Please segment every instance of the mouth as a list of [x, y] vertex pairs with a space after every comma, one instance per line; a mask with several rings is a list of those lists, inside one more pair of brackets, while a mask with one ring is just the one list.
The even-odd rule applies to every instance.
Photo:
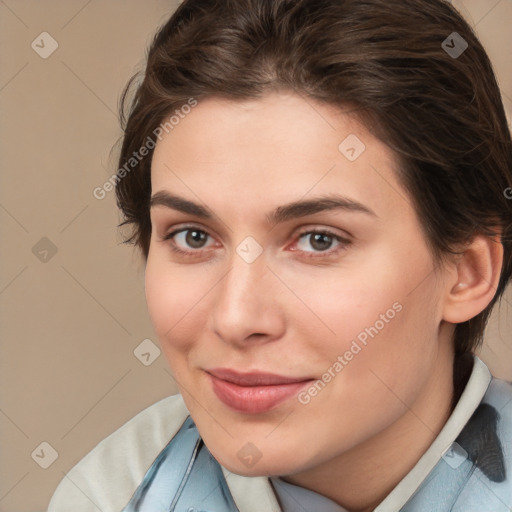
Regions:
[[263, 372], [240, 373], [230, 369], [216, 368], [205, 371], [210, 379], [214, 393], [228, 407], [238, 412], [253, 414], [263, 413], [274, 409], [298, 393], [301, 389], [316, 379], [309, 377], [291, 377]]

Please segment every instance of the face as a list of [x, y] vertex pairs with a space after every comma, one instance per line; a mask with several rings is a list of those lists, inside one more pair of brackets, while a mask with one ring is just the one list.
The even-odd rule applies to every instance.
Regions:
[[367, 442], [405, 415], [404, 403], [411, 405], [419, 401], [435, 371], [440, 349], [439, 332], [442, 288], [411, 200], [394, 175], [397, 164], [389, 149], [346, 112], [293, 94], [274, 93], [257, 100], [237, 102], [213, 98], [203, 100], [157, 143], [152, 162], [152, 233], [145, 275], [148, 310], [163, 350], [187, 406], [207, 447], [218, 461], [229, 470], [242, 475], [285, 475], [310, 470]]

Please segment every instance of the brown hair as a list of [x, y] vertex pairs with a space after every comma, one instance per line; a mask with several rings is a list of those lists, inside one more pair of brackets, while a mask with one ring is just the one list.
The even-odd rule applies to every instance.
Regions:
[[[489, 58], [469, 25], [450, 4], [442, 0], [185, 0], [157, 33], [149, 49], [146, 72], [140, 85], [135, 74], [122, 92], [120, 108], [124, 133], [116, 183], [117, 202], [126, 223], [134, 229], [126, 242], [136, 244], [147, 259], [151, 233], [149, 206], [151, 190], [150, 172], [152, 152], [134, 162], [133, 155], [151, 139], [167, 116], [191, 100], [214, 96], [238, 100], [256, 98], [272, 90], [285, 89], [342, 108], [355, 105], [359, 118], [374, 135], [395, 152], [401, 164], [396, 173], [409, 193], [437, 264], [478, 233], [500, 237], [504, 248], [504, 260], [499, 285], [492, 302], [483, 312], [466, 322], [456, 325], [454, 341], [457, 355], [476, 349], [481, 342], [491, 309], [503, 293], [512, 275], [512, 201], [507, 199], [505, 191], [512, 187], [512, 142], [501, 97]], [[449, 48], [461, 49], [464, 41], [469, 45], [461, 55], [449, 54]], [[136, 91], [130, 103], [127, 97], [136, 84]]]

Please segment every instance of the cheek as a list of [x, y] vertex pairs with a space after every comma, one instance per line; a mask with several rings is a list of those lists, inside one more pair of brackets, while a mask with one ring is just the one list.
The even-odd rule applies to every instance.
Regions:
[[[322, 365], [334, 364], [340, 356], [344, 356], [343, 371], [354, 387], [364, 389], [365, 379], [376, 377], [369, 372], [371, 368], [392, 387], [401, 387], [408, 379], [421, 381], [425, 376], [425, 368], [435, 357], [437, 349], [437, 329], [440, 321], [436, 298], [438, 294], [435, 279], [431, 273], [432, 266], [428, 257], [416, 257], [411, 260], [408, 255], [397, 253], [381, 258], [376, 258], [352, 272], [346, 274], [340, 279], [323, 280], [321, 289], [311, 280], [301, 280], [303, 288], [297, 288], [297, 295], [307, 297], [307, 305], [317, 318], [313, 320], [318, 329], [316, 336], [311, 336], [309, 360], [315, 361], [317, 355], [322, 354]], [[393, 266], [383, 267], [382, 261], [393, 261]], [[337, 370], [341, 370], [341, 366], [337, 364]]]
[[145, 275], [145, 293], [148, 312], [156, 332], [161, 341], [168, 330], [172, 328], [174, 324], [177, 320], [176, 315], [176, 309], [177, 303], [175, 295], [172, 291], [169, 280], [164, 277], [159, 270], [159, 265], [155, 264], [148, 260]]
[[[438, 334], [439, 318], [436, 305], [436, 287], [434, 279], [427, 279], [415, 292], [405, 293], [398, 288], [374, 310], [374, 316], [360, 333], [364, 335], [365, 343], [357, 357], [357, 362], [346, 370], [362, 403], [366, 397], [369, 407], [379, 408], [383, 403], [391, 401], [391, 406], [401, 409], [401, 402], [412, 403], [428, 380], [437, 360], [439, 348]], [[364, 389], [368, 387], [368, 380], [373, 383], [372, 392], [365, 395]]]
[[399, 317], [403, 299], [402, 287], [396, 271], [384, 273], [379, 267], [372, 271], [367, 265], [360, 269], [353, 268], [349, 271], [336, 269], [331, 275], [315, 274], [297, 276], [285, 274], [283, 280], [289, 283], [298, 297], [305, 298], [295, 308], [294, 318], [296, 322], [302, 322], [304, 329], [312, 335], [308, 337], [310, 344], [315, 343], [317, 349], [332, 359], [350, 349], [352, 342], [357, 339], [363, 347], [378, 331], [378, 336], [389, 330], [389, 326]]
[[[205, 304], [204, 300], [208, 287], [202, 284], [196, 273], [188, 272], [182, 269], [178, 270], [167, 263], [159, 261], [149, 256], [145, 274], [145, 290], [148, 312], [154, 328], [164, 351], [181, 350], [187, 350], [189, 344], [196, 338], [195, 332], [203, 327], [197, 322], [205, 318], [204, 310]], [[191, 331], [195, 331], [187, 334], [184, 330]]]

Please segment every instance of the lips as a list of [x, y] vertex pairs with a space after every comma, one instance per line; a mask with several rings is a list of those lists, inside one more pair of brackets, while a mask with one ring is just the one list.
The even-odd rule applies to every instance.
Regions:
[[235, 411], [255, 414], [270, 411], [298, 393], [302, 388], [310, 383], [313, 379], [309, 377], [289, 377], [263, 372], [240, 373], [230, 369], [222, 368], [215, 368], [207, 371], [215, 394], [226, 405]]

